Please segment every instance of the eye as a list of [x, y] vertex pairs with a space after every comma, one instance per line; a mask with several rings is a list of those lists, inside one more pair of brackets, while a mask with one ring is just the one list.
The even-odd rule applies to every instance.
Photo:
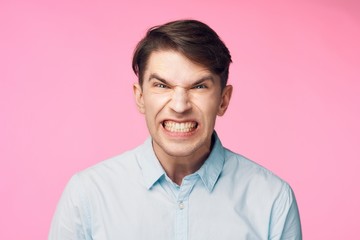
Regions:
[[199, 84], [201, 85], [197, 85], [192, 88], [194, 89], [203, 89], [207, 88], [207, 86], [203, 84]]
[[161, 83], [155, 83], [154, 86], [158, 88], [168, 88], [165, 84]]

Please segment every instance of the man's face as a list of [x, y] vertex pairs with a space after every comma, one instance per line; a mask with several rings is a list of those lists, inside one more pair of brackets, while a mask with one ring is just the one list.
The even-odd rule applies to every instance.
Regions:
[[202, 66], [195, 64], [178, 52], [167, 50], [154, 52], [150, 55], [147, 66], [144, 73], [143, 86], [134, 85], [134, 90], [136, 101], [139, 111], [145, 115], [147, 126], [152, 137], [154, 150], [159, 159], [166, 159], [167, 157], [192, 159], [203, 158], [210, 152], [211, 144], [211, 138], [214, 128], [217, 115], [221, 116], [225, 113], [231, 97], [232, 87], [228, 86], [221, 90], [220, 78]]

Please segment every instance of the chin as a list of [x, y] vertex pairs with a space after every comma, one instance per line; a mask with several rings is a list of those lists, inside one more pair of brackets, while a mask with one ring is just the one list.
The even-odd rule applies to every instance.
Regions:
[[177, 149], [170, 149], [168, 148], [163, 150], [170, 156], [177, 157], [186, 157], [190, 156], [194, 154], [194, 149], [184, 149], [183, 146], [181, 150], [179, 149], [180, 147], [175, 148]]

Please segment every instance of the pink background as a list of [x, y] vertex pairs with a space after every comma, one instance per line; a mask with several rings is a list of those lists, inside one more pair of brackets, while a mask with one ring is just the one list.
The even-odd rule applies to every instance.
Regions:
[[354, 239], [358, 236], [360, 207], [359, 178], [360, 156], [360, 6], [358, 0], [238, 1], [234, 0], [172, 1], [166, 0], [136, 1], [15, 1], [2, 0], [0, 4], [0, 174], [0, 239], [46, 239], [51, 219], [61, 193], [70, 176], [76, 172], [142, 143], [148, 135], [143, 117], [136, 110], [132, 95], [132, 85], [136, 80], [131, 70], [131, 57], [133, 49], [148, 27], [179, 18], [194, 18], [204, 21], [216, 30], [231, 50], [234, 62], [231, 67], [230, 82], [235, 88], [231, 105], [226, 115], [217, 122], [217, 130], [225, 146], [250, 158], [270, 169], [291, 184], [297, 196], [302, 220], [304, 239], [312, 240], [327, 239]]

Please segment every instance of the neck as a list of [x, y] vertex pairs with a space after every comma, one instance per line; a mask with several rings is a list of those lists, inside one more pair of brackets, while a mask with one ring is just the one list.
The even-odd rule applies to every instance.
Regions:
[[167, 175], [173, 182], [180, 186], [184, 177], [193, 173], [197, 171], [202, 166], [206, 159], [208, 155], [207, 153], [207, 155], [199, 159], [195, 160], [183, 159], [175, 158], [160, 159], [159, 160]]
[[211, 149], [211, 144], [205, 148], [201, 149], [201, 151], [198, 151], [185, 156], [174, 156], [165, 152], [162, 148], [157, 145], [153, 143], [154, 151], [159, 161], [167, 175], [172, 181], [180, 186], [184, 177], [193, 173], [197, 171], [203, 164], [206, 160], [210, 153]]
[[208, 140], [194, 148], [194, 146], [188, 143], [184, 145], [178, 143], [174, 143], [168, 142], [167, 147], [162, 146], [155, 141], [152, 142], [153, 147], [155, 154], [167, 175], [172, 181], [180, 186], [184, 177], [193, 173], [199, 170], [208, 157], [211, 151], [214, 141], [213, 136], [210, 136]]

